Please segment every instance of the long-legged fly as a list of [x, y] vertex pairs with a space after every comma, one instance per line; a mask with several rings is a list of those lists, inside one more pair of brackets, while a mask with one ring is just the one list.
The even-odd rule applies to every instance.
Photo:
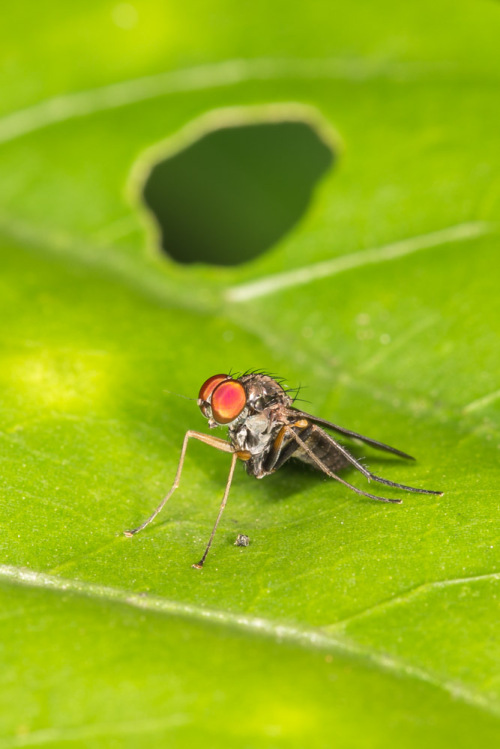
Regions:
[[363, 465], [340, 443], [326, 432], [324, 428], [361, 441], [375, 448], [412, 460], [411, 456], [397, 449], [307, 413], [293, 406], [294, 400], [281, 382], [262, 372], [250, 372], [237, 377], [225, 374], [217, 374], [206, 380], [200, 390], [197, 402], [210, 427], [227, 426], [229, 441], [189, 429], [185, 435], [175, 479], [170, 490], [149, 518], [138, 527], [124, 533], [130, 537], [145, 528], [161, 511], [179, 484], [188, 443], [191, 437], [232, 455], [228, 479], [215, 524], [201, 560], [192, 567], [202, 569], [227, 501], [237, 459], [243, 460], [247, 473], [259, 479], [273, 473], [293, 456], [313, 466], [360, 495], [387, 503], [401, 503], [401, 499], [381, 497], [361, 490], [338, 476], [337, 472], [350, 464], [368, 479], [407, 491], [425, 494], [441, 495], [441, 492], [407, 486], [376, 476]]

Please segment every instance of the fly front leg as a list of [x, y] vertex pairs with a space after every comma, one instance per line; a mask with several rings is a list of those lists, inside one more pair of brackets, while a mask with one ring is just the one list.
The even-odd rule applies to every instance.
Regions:
[[227, 481], [223, 497], [215, 523], [208, 543], [202, 558], [198, 563], [195, 563], [191, 566], [196, 569], [202, 569], [203, 566], [209, 551], [214, 537], [220, 520], [224, 509], [226, 505], [237, 459], [238, 459], [238, 454], [234, 451], [232, 458], [229, 475]]
[[202, 558], [199, 562], [192, 565], [193, 568], [198, 569], [202, 569], [210, 548], [227, 501], [237, 459], [245, 461], [249, 460], [252, 454], [244, 450], [243, 450], [233, 452], [231, 465], [223, 497], [215, 523], [208, 543]]
[[235, 454], [234, 450], [230, 444], [224, 440], [196, 431], [190, 430], [186, 432], [183, 443], [179, 462], [175, 478], [171, 489], [151, 515], [139, 526], [132, 530], [125, 531], [124, 533], [127, 537], [131, 537], [143, 529], [152, 522], [161, 511], [173, 493], [178, 487], [183, 467], [186, 452], [189, 439], [193, 438], [205, 443], [221, 451]]

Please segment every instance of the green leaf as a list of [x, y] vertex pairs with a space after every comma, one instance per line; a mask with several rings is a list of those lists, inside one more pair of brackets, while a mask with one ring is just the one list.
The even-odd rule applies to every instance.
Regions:
[[[231, 3], [137, 4], [44, 4], [44, 13], [25, 2], [3, 11], [0, 194], [1, 553], [2, 651], [0, 746], [179, 746], [338, 747], [494, 746], [499, 739], [498, 602], [499, 300], [498, 296], [499, 120], [498, 4], [420, 2], [419, 7], [379, 0], [343, 7], [253, 3], [251, 10]], [[228, 267], [176, 264], [162, 253], [140, 194], [153, 165], [208, 131], [244, 124], [302, 121], [336, 152], [335, 166], [316, 185], [306, 214], [274, 246], [245, 264]], [[254, 367], [277, 372], [302, 389], [305, 410], [417, 455], [414, 464], [354, 446], [377, 474], [408, 485], [443, 490], [443, 497], [383, 492], [404, 499], [403, 506], [375, 503], [301, 465], [288, 465], [261, 483], [239, 470], [207, 563], [201, 573], [192, 569], [208, 539], [229, 470], [228, 457], [198, 443], [190, 445], [180, 487], [154, 524], [130, 540], [122, 534], [150, 514], [173, 481], [184, 432], [208, 428], [196, 405], [172, 394], [196, 398], [201, 383], [213, 373]], [[343, 475], [362, 490], [375, 488], [350, 470]], [[247, 549], [233, 545], [239, 532], [252, 539]]]

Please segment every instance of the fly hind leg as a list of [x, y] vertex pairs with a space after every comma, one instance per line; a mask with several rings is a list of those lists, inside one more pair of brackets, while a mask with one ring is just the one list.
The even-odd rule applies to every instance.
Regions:
[[[325, 435], [324, 431], [318, 427], [310, 424], [304, 419], [294, 425], [288, 425], [282, 428], [289, 434], [291, 438], [308, 458], [310, 462], [327, 475], [359, 494], [369, 498], [388, 503], [401, 503], [403, 500], [387, 498], [371, 494], [357, 488], [338, 476], [334, 471], [329, 468], [325, 461], [318, 457], [314, 450], [315, 444], [311, 438], [317, 434]], [[347, 451], [332, 440], [332, 450], [337, 450], [338, 453], [351, 462], [354, 460]], [[299, 435], [293, 427], [301, 424], [304, 423], [304, 431]]]

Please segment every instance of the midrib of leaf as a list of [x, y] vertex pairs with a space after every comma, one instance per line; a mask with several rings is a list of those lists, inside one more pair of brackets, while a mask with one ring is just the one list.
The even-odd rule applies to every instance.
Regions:
[[[68, 579], [7, 565], [0, 565], [0, 578], [15, 584], [63, 593], [70, 593], [101, 601], [120, 604], [160, 614], [186, 617], [199, 622], [208, 621], [219, 625], [238, 629], [249, 634], [259, 635], [306, 648], [334, 651], [358, 658], [381, 670], [430, 684], [443, 690], [455, 698], [495, 716], [500, 716], [500, 704], [456, 681], [444, 679], [440, 676], [413, 665], [403, 660], [358, 644], [352, 640], [332, 634], [332, 628], [324, 629], [304, 628], [263, 618], [187, 604], [157, 596], [132, 593], [108, 586]], [[488, 579], [500, 579], [499, 573], [474, 577], [440, 581], [426, 584], [396, 597], [395, 602], [421, 594], [421, 590], [447, 585], [467, 584]], [[387, 606], [388, 602], [379, 605]]]

